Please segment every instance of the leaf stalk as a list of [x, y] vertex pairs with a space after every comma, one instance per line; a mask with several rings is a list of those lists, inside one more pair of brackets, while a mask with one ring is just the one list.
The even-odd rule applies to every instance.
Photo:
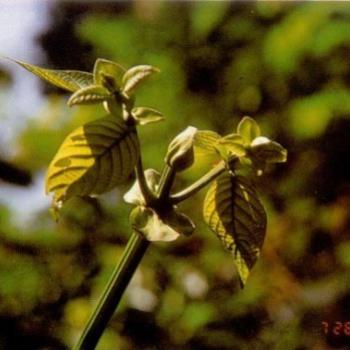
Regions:
[[191, 185], [183, 190], [173, 195], [171, 195], [169, 199], [171, 204], [177, 204], [192, 196], [200, 190], [211, 182], [226, 170], [226, 168], [225, 163], [222, 161], [219, 163], [213, 168], [209, 171], [203, 176]]

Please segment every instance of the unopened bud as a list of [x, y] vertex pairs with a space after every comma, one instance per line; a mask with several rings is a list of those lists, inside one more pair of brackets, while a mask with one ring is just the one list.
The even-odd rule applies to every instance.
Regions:
[[193, 164], [194, 160], [194, 148], [193, 150], [194, 137], [198, 129], [190, 126], [181, 133], [175, 137], [169, 145], [167, 154], [165, 158], [166, 163], [171, 167], [177, 172], [183, 171], [188, 168]]

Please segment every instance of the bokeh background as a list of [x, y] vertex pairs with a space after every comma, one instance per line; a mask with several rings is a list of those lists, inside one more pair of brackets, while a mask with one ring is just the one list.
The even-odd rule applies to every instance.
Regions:
[[[149, 64], [159, 67], [163, 72], [141, 88], [137, 103], [155, 108], [165, 113], [166, 121], [156, 125], [145, 126], [140, 131], [145, 166], [161, 170], [167, 143], [179, 132], [189, 125], [226, 134], [233, 131], [242, 116], [248, 115], [257, 119], [265, 134], [283, 144], [289, 151], [288, 163], [277, 166], [257, 182], [268, 214], [268, 230], [262, 253], [245, 288], [240, 289], [232, 257], [224, 251], [218, 239], [203, 225], [200, 202], [203, 192], [181, 207], [197, 223], [195, 235], [169, 244], [155, 244], [148, 250], [123, 299], [122, 304], [101, 339], [98, 350], [161, 349], [207, 350], [222, 349], [288, 349], [309, 350], [348, 349], [350, 335], [333, 333], [331, 328], [337, 321], [350, 323], [350, 156], [350, 4], [333, 2], [182, 2], [130, 1], [118, 2], [1, 0], [0, 5], [0, 54], [50, 68], [91, 70], [96, 58], [101, 57], [116, 61], [127, 67], [137, 64]], [[50, 200], [44, 193], [44, 176], [47, 166], [66, 134], [77, 126], [102, 115], [101, 107], [66, 107], [67, 94], [51, 87], [5, 59], [0, 59], [0, 349], [68, 349], [76, 342], [129, 237], [128, 215], [130, 208], [121, 198], [133, 181], [97, 199], [72, 199], [65, 205], [61, 222], [55, 224], [48, 211]], [[200, 176], [204, 161], [199, 159], [199, 165], [183, 174], [176, 185], [181, 188]], [[328, 322], [330, 330], [326, 336], [322, 322]]]

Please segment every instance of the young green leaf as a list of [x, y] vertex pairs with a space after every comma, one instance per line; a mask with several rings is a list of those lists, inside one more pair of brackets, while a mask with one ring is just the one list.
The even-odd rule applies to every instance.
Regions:
[[16, 60], [12, 60], [30, 72], [52, 84], [60, 88], [73, 92], [90, 85], [93, 83], [93, 77], [91, 73], [81, 71], [73, 70], [56, 70], [46, 69], [33, 65]]
[[134, 91], [139, 85], [142, 82], [147, 78], [153, 74], [159, 72], [159, 69], [149, 65], [139, 65], [131, 68], [125, 73], [122, 80], [123, 88], [123, 92], [127, 94], [128, 95], [132, 94]]
[[252, 184], [245, 178], [241, 176], [235, 176], [229, 172], [225, 172], [212, 184], [207, 193], [204, 203], [204, 217], [205, 221], [222, 242], [225, 247], [233, 254], [242, 285], [245, 284], [250, 272], [258, 257], [264, 240], [266, 229], [266, 215], [263, 207]]
[[217, 149], [224, 160], [227, 160], [232, 157], [241, 157], [245, 155], [246, 154], [246, 150], [244, 146], [244, 142], [242, 137], [240, 135], [236, 134], [230, 134], [226, 136], [219, 139], [215, 145], [216, 150]]
[[282, 146], [280, 144], [265, 137], [260, 136], [260, 137], [255, 138], [251, 144], [250, 152], [254, 158], [262, 162], [269, 163], [277, 163], [286, 162], [287, 158], [287, 150]]
[[111, 97], [111, 93], [104, 87], [100, 85], [91, 85], [89, 86], [81, 89], [77, 91], [69, 98], [68, 103], [67, 101], [69, 107], [70, 106], [82, 104], [92, 104], [102, 102], [110, 98]]
[[207, 130], [198, 130], [194, 137], [194, 146], [199, 149], [205, 152], [206, 153], [216, 154], [216, 147], [215, 147], [218, 141], [221, 137], [219, 134], [213, 131]]
[[257, 124], [255, 120], [247, 116], [245, 116], [239, 123], [237, 127], [237, 133], [242, 136], [245, 146], [249, 146], [253, 140], [261, 134], [260, 128], [258, 124]]
[[122, 83], [122, 78], [126, 70], [120, 65], [112, 61], [104, 59], [97, 59], [94, 66], [93, 75], [94, 79], [94, 83], [98, 85], [102, 85], [109, 88], [111, 90], [118, 90]]
[[163, 120], [164, 120], [164, 116], [158, 111], [157, 110], [145, 107], [135, 107], [137, 108], [133, 108], [131, 113], [137, 124], [141, 125], [145, 125], [151, 123], [157, 122]]
[[112, 189], [117, 185], [128, 179], [136, 163], [139, 156], [139, 145], [137, 136], [135, 130], [127, 126], [123, 121], [108, 115], [107, 117], [96, 120], [78, 128], [67, 136], [50, 165], [46, 177], [46, 189], [47, 193], [54, 192], [54, 198], [53, 205], [58, 207], [65, 201], [71, 197], [77, 195], [91, 195], [104, 193]]

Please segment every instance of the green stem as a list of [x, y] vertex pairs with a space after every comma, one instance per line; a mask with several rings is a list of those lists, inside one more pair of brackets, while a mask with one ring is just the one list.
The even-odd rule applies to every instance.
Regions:
[[202, 177], [195, 182], [191, 185], [183, 190], [171, 196], [170, 197], [170, 201], [172, 204], [176, 204], [190, 197], [196, 193], [212, 181], [222, 173], [226, 170], [225, 163], [222, 161]]
[[141, 152], [140, 152], [136, 165], [135, 169], [136, 171], [136, 177], [140, 187], [141, 192], [144, 198], [147, 205], [152, 205], [156, 199], [156, 197], [149, 187], [146, 180], [142, 161], [142, 157]]
[[147, 183], [144, 172], [141, 155], [140, 155], [136, 165], [136, 176], [139, 183], [140, 188], [142, 195], [144, 198], [147, 205], [151, 205], [156, 199], [155, 195], [152, 193]]
[[119, 263], [115, 269], [89, 321], [88, 322], [80, 339], [74, 350], [93, 350], [112, 316], [121, 298], [146, 250], [150, 242], [143, 238], [141, 235], [134, 231], [129, 240]]
[[[150, 243], [141, 235], [134, 231], [130, 237], [122, 257], [119, 263], [115, 269], [99, 301], [84, 330], [78, 343], [73, 350], [93, 350], [117, 307], [122, 296]], [[162, 173], [157, 194], [157, 198], [163, 198], [163, 195], [169, 191], [174, 179], [174, 174], [171, 168], [166, 166]], [[140, 157], [136, 168], [138, 181], [143, 195], [146, 200], [152, 201], [156, 197], [151, 192], [146, 182], [143, 171], [141, 158]]]
[[175, 177], [175, 172], [173, 168], [166, 164], [162, 172], [157, 193], [158, 197], [157, 201], [160, 203], [164, 202], [164, 200], [168, 198], [170, 193], [171, 188], [173, 184]]

